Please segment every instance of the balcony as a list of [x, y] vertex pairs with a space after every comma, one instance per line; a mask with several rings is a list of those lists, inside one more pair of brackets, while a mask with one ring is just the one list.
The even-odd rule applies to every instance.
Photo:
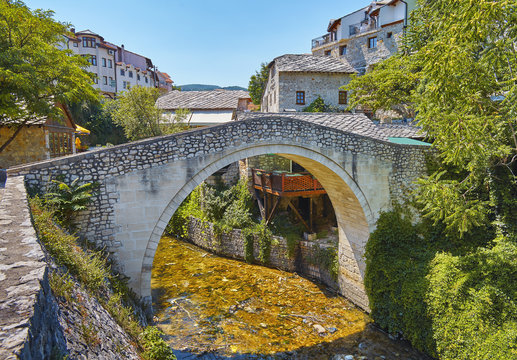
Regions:
[[312, 40], [312, 45], [311, 49], [312, 49], [328, 44], [337, 40], [337, 33], [335, 32], [331, 32], [319, 37]]
[[355, 24], [349, 26], [349, 30], [350, 36], [360, 35], [360, 34], [372, 31], [378, 29], [378, 23], [376, 18], [370, 18], [369, 20], [365, 20], [359, 23]]
[[279, 196], [290, 197], [297, 196], [310, 195], [325, 194], [325, 191], [317, 179], [314, 178], [311, 174], [306, 172], [300, 173], [268, 172], [258, 169], [252, 169], [252, 175], [253, 185], [255, 189]]

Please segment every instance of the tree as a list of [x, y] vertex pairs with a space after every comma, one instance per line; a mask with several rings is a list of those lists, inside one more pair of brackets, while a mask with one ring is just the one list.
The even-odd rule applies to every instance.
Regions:
[[184, 110], [180, 111], [175, 117], [168, 122], [162, 115], [162, 111], [155, 106], [156, 101], [160, 95], [160, 90], [153, 88], [135, 86], [121, 95], [115, 100], [109, 102], [104, 106], [108, 107], [114, 122], [123, 127], [126, 137], [132, 141], [150, 137], [159, 136], [168, 133], [172, 133], [184, 130], [188, 126], [185, 122], [187, 115]]
[[68, 105], [75, 123], [84, 127], [91, 131], [91, 134], [86, 138], [88, 143], [92, 145], [97, 144], [102, 145], [111, 144], [115, 145], [124, 143], [128, 141], [124, 133], [124, 129], [120, 126], [114, 123], [111, 112], [111, 101], [92, 102], [84, 101], [79, 103], [73, 103]]
[[363, 104], [374, 108], [393, 109], [399, 105], [415, 113], [417, 122], [432, 139], [443, 165], [427, 178], [421, 180], [419, 198], [425, 214], [435, 220], [444, 221], [450, 231], [464, 233], [474, 227], [491, 222], [495, 216], [505, 222], [504, 228], [516, 228], [517, 214], [511, 200], [516, 198], [517, 146], [517, 72], [517, 50], [515, 46], [517, 35], [517, 2], [510, 0], [493, 1], [447, 0], [421, 0], [419, 8], [412, 13], [413, 19], [406, 35], [402, 53], [378, 66], [362, 78], [356, 78], [349, 86], [353, 104]]
[[322, 97], [318, 95], [318, 97], [309, 105], [302, 110], [304, 112], [338, 112], [341, 111], [337, 108], [325, 103]]
[[54, 104], [89, 99], [93, 101], [99, 97], [97, 93], [91, 86], [93, 77], [84, 69], [89, 65], [86, 60], [68, 50], [61, 50], [57, 47], [63, 40], [63, 35], [68, 33], [68, 25], [54, 20], [52, 11], [35, 10], [31, 11], [22, 1], [12, 0], [0, 0], [0, 125], [11, 126], [14, 130], [10, 138], [0, 143], [0, 153], [9, 145], [23, 127], [42, 117], [62, 118], [63, 114]]
[[420, 75], [417, 67], [409, 61], [402, 55], [396, 55], [380, 63], [374, 65], [373, 70], [361, 76], [353, 75], [352, 80], [342, 88], [349, 91], [349, 108], [363, 107], [372, 110], [375, 114], [378, 110], [387, 111], [393, 111], [403, 118], [415, 118], [414, 106], [415, 100], [413, 99]]
[[248, 87], [248, 90], [253, 103], [256, 105], [261, 105], [262, 97], [264, 93], [268, 79], [269, 75], [269, 69], [266, 63], [262, 63], [260, 69], [255, 74], [251, 76]]

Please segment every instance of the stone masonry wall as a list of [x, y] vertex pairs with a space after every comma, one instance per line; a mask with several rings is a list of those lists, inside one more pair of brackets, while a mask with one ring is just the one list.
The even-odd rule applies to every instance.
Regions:
[[[49, 155], [48, 149], [46, 148], [45, 129], [41, 126], [31, 126], [29, 127], [24, 127], [20, 132], [8, 146], [5, 150], [0, 153], [0, 168], [8, 168], [12, 166], [48, 159]], [[0, 127], [0, 139], [7, 139], [15, 130], [6, 127]]]
[[[345, 110], [347, 105], [339, 104], [339, 95], [340, 87], [347, 84], [350, 80], [350, 74], [316, 73], [294, 73], [281, 72], [279, 76], [278, 93], [279, 112], [289, 109], [295, 109], [299, 111], [308, 106], [321, 95], [325, 103], [333, 106], [341, 110]], [[305, 91], [305, 105], [300, 105], [296, 104], [296, 91]]]
[[[213, 228], [213, 224], [191, 217], [188, 224], [188, 240], [194, 244], [204, 249], [223, 256], [241, 260], [245, 260], [245, 242], [240, 229], [235, 229], [228, 233], [224, 233], [219, 237], [214, 234]], [[295, 258], [289, 258], [288, 253], [287, 242], [284, 238], [275, 236], [274, 238], [275, 242], [271, 245], [270, 264], [262, 264], [288, 271], [296, 271]], [[254, 259], [259, 262], [259, 241], [255, 238], [254, 245]]]
[[[77, 282], [72, 290], [72, 302], [61, 302], [55, 298], [50, 287], [49, 274], [56, 266], [40, 244], [31, 221], [23, 177], [11, 177], [7, 179], [6, 187], [0, 195], [0, 295], [0, 359], [10, 359], [39, 360], [64, 358], [71, 359], [140, 359], [129, 337], [97, 300], [82, 289]], [[94, 331], [95, 338], [90, 344], [85, 340], [82, 326], [86, 326]]]
[[[331, 56], [345, 60], [357, 70], [361, 72], [367, 69], [368, 67], [397, 53], [403, 34], [403, 22], [367, 32], [320, 47], [313, 50], [314, 55], [324, 56], [326, 51], [331, 51]], [[368, 48], [368, 39], [372, 37], [377, 37], [377, 48]], [[347, 45], [347, 50], [345, 55], [340, 55], [340, 47]], [[391, 37], [388, 37], [388, 33], [391, 33]]]
[[48, 359], [54, 347], [60, 348], [64, 342], [64, 336], [57, 319], [57, 306], [50, 290], [48, 279], [48, 271], [45, 255], [38, 241], [35, 231], [32, 226], [23, 179], [22, 176], [8, 179], [0, 203], [0, 355], [1, 359]]

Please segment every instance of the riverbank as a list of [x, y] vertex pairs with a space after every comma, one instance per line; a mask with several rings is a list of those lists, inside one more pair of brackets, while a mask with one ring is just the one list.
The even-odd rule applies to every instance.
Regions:
[[165, 236], [158, 247], [153, 268], [152, 288], [156, 323], [167, 335], [165, 340], [176, 350], [178, 355], [207, 354], [233, 359], [256, 357], [323, 359], [331, 359], [337, 355], [352, 355], [356, 359], [428, 359], [403, 342], [392, 340], [386, 335], [373, 327], [367, 315], [346, 300], [324, 286], [313, 283], [295, 274], [215, 256], [197, 247]]

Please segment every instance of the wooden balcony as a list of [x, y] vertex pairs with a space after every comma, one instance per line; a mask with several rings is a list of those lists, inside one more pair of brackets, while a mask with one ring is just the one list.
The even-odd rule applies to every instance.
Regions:
[[326, 192], [321, 185], [318, 180], [314, 178], [311, 174], [306, 172], [297, 173], [268, 172], [258, 169], [251, 169], [252, 173], [253, 185], [255, 189], [278, 196], [283, 197], [310, 196], [325, 194]]

